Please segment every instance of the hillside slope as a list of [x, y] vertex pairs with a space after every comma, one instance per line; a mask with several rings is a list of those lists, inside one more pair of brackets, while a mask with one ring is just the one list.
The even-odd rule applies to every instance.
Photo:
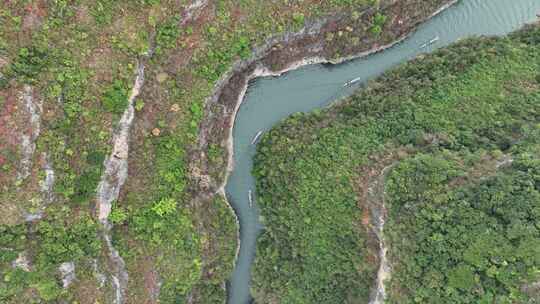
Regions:
[[[385, 275], [386, 296], [390, 303], [526, 303], [529, 297], [537, 297], [540, 261], [540, 179], [540, 25], [532, 25], [503, 38], [470, 38], [401, 65], [369, 83], [353, 95], [328, 108], [311, 113], [293, 115], [265, 134], [258, 146], [254, 170], [257, 181], [258, 200], [266, 228], [259, 240], [254, 272], [254, 292], [257, 303], [363, 303], [376, 296], [376, 277]], [[377, 272], [382, 260], [387, 271]]]
[[286, 1], [232, 0], [50, 0], [16, 1], [4, 0], [0, 6], [0, 276], [0, 303], [76, 302], [81, 304], [108, 303], [224, 303], [226, 296], [225, 283], [232, 270], [237, 242], [237, 227], [234, 215], [224, 197], [217, 193], [228, 169], [227, 140], [233, 123], [231, 114], [249, 68], [260, 63], [277, 70], [305, 56], [320, 56], [337, 59], [375, 48], [405, 35], [450, 0], [407, 1], [335, 0]]

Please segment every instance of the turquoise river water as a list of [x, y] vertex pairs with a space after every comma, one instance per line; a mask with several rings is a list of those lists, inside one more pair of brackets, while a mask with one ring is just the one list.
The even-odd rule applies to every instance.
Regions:
[[[268, 130], [275, 124], [295, 112], [308, 112], [314, 109], [326, 106], [336, 99], [349, 95], [367, 80], [375, 77], [392, 67], [408, 60], [422, 53], [429, 52], [465, 37], [476, 35], [501, 35], [517, 29], [526, 23], [536, 20], [536, 14], [540, 13], [540, 0], [462, 0], [439, 15], [421, 25], [415, 33], [401, 43], [383, 52], [337, 65], [313, 65], [305, 66], [277, 77], [262, 77], [251, 82], [245, 97], [236, 117], [233, 133], [234, 139], [234, 170], [229, 177], [226, 187], [226, 193], [240, 221], [240, 248], [234, 271], [228, 285], [228, 304], [245, 304], [251, 302], [250, 291], [251, 265], [255, 257], [257, 236], [263, 231], [256, 202], [254, 179], [251, 173], [256, 147], [250, 143], [259, 130]], [[440, 40], [425, 48], [419, 47], [437, 35]], [[350, 87], [344, 88], [343, 83], [358, 77], [362, 79]], [[250, 189], [253, 193], [253, 207], [248, 198]]]

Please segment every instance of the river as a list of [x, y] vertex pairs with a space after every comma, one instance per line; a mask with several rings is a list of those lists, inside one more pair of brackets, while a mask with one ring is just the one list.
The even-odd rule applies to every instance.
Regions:
[[[394, 66], [418, 55], [445, 46], [462, 38], [474, 35], [501, 35], [517, 29], [526, 23], [536, 20], [536, 14], [540, 12], [540, 0], [463, 0], [452, 7], [420, 26], [417, 31], [401, 43], [383, 52], [337, 65], [309, 65], [287, 73], [279, 77], [263, 77], [252, 81], [236, 116], [233, 133], [234, 139], [234, 170], [229, 177], [226, 187], [227, 196], [237, 215], [240, 223], [240, 248], [234, 271], [228, 285], [228, 304], [245, 304], [250, 302], [250, 293], [249, 289], [251, 265], [255, 256], [257, 237], [263, 228], [259, 218], [259, 211], [256, 205], [255, 181], [251, 173], [256, 147], [250, 143], [260, 130], [269, 130], [273, 125], [296, 112], [308, 112], [314, 109], [326, 106], [337, 99], [349, 95], [366, 81], [375, 77]], [[419, 47], [436, 36], [441, 37], [437, 42], [424, 48]], [[343, 83], [356, 78], [360, 80], [350, 87], [344, 88]], [[253, 206], [250, 205], [248, 192], [253, 190]]]

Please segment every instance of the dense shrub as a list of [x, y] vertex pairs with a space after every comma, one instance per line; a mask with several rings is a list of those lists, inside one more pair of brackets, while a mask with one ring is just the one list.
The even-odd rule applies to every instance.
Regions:
[[93, 197], [101, 177], [101, 172], [100, 167], [95, 166], [88, 169], [80, 175], [75, 178], [74, 185], [74, 193], [71, 197], [74, 203], [82, 203], [87, 201]]
[[86, 257], [96, 257], [101, 247], [101, 242], [98, 233], [98, 225], [93, 219], [88, 216], [84, 216], [80, 218], [74, 223], [65, 224], [69, 218], [61, 219], [59, 215], [55, 215], [55, 218], [48, 221], [41, 221], [38, 225], [37, 230], [37, 234], [40, 241], [39, 248], [37, 255], [39, 264], [43, 265], [43, 267], [56, 266], [63, 262], [70, 261], [77, 261]]
[[[81, 214], [77, 215], [70, 213], [68, 208], [64, 207], [53, 206], [47, 210], [48, 215], [33, 227], [26, 224], [10, 227], [0, 226], [0, 268], [2, 275], [0, 282], [0, 303], [20, 303], [16, 297], [29, 288], [34, 289], [41, 300], [37, 302], [47, 301], [54, 304], [61, 299], [65, 299], [68, 292], [62, 286], [56, 275], [60, 263], [72, 261], [80, 265], [97, 257], [101, 249], [101, 240], [98, 234], [98, 224], [88, 215]], [[12, 262], [22, 253], [26, 258], [31, 271], [27, 271], [18, 267], [13, 269]]]
[[156, 39], [156, 51], [159, 55], [164, 50], [174, 48], [179, 37], [180, 33], [180, 29], [179, 24], [180, 18], [181, 17], [177, 16], [162, 24], [157, 27], [156, 36], [155, 41]]
[[540, 170], [540, 159], [528, 154], [518, 156], [512, 167], [476, 184], [450, 188], [447, 181], [439, 180], [439, 176], [448, 174], [436, 164], [435, 159], [418, 156], [401, 164], [391, 172], [387, 185], [391, 219], [387, 227], [392, 245], [390, 251], [394, 261], [394, 278], [391, 283], [391, 303], [443, 302], [448, 303], [504, 303], [527, 302], [527, 295], [520, 292], [524, 283], [538, 280], [539, 276], [534, 269], [540, 268], [540, 236], [538, 214], [540, 207], [540, 187], [536, 186]]
[[42, 47], [34, 46], [29, 47], [24, 47], [19, 49], [18, 55], [13, 63], [8, 68], [6, 75], [6, 79], [17, 78], [24, 82], [31, 83], [37, 79], [41, 72], [45, 70], [50, 61], [50, 52]]
[[121, 114], [125, 109], [128, 103], [128, 91], [123, 82], [119, 80], [115, 80], [111, 86], [106, 90], [103, 96], [102, 101], [105, 111], [117, 114]]
[[[370, 236], [360, 224], [364, 204], [353, 193], [360, 187], [370, 187], [359, 183], [371, 167], [382, 166], [377, 161], [381, 156], [416, 155], [399, 163], [388, 180], [389, 225], [384, 229], [391, 242], [390, 254], [394, 273], [389, 288], [389, 303], [515, 303], [527, 299], [521, 287], [538, 279], [537, 231], [538, 191], [538, 158], [522, 156], [539, 154], [537, 146], [525, 144], [538, 137], [540, 95], [530, 90], [540, 67], [540, 56], [535, 40], [538, 26], [528, 28], [507, 38], [481, 38], [467, 39], [429, 55], [425, 55], [389, 71], [337, 105], [318, 113], [293, 115], [270, 131], [258, 145], [254, 168], [257, 183], [258, 203], [265, 221], [265, 230], [258, 242], [253, 288], [257, 302], [310, 303], [340, 303], [367, 302], [375, 277], [376, 259], [369, 255]], [[496, 160], [487, 161], [486, 150], [491, 155], [506, 155], [525, 160], [515, 161], [511, 169], [497, 168]], [[485, 176], [484, 180], [468, 178], [468, 174]]]

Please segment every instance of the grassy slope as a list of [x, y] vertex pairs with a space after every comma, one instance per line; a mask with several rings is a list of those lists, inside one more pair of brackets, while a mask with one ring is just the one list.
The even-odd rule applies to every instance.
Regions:
[[[475, 161], [484, 157], [499, 161], [504, 153], [518, 155], [527, 149], [515, 145], [520, 140], [537, 135], [540, 118], [540, 53], [537, 48], [540, 41], [540, 28], [536, 26], [505, 38], [476, 38], [463, 41], [429, 55], [422, 56], [385, 74], [351, 97], [328, 109], [308, 114], [293, 115], [262, 138], [255, 161], [258, 196], [267, 229], [260, 238], [254, 273], [254, 289], [258, 302], [309, 303], [316, 301], [320, 303], [354, 302], [358, 298], [366, 301], [377, 264], [376, 259], [370, 259], [369, 238], [369, 222], [360, 222], [364, 205], [355, 194], [356, 184], [367, 173], [359, 168], [377, 167], [377, 159], [384, 159], [384, 155], [396, 154], [395, 160], [419, 153], [431, 155], [452, 154], [461, 162], [462, 170], [471, 169]], [[483, 291], [504, 302], [510, 295], [519, 300], [519, 284], [532, 278], [522, 271], [516, 271], [504, 287], [488, 283], [482, 269], [475, 269], [475, 292], [467, 298], [468, 290], [458, 289], [445, 293], [444, 289], [449, 280], [444, 273], [435, 271], [443, 290], [430, 299], [421, 281], [424, 272], [407, 273], [410, 261], [424, 258], [420, 253], [400, 244], [416, 243], [430, 252], [434, 245], [403, 231], [421, 226], [424, 222], [415, 223], [414, 212], [408, 212], [407, 217], [416, 225], [396, 226], [392, 223], [387, 234], [394, 242], [391, 252], [392, 261], [398, 270], [392, 282], [391, 301], [398, 303], [412, 300], [457, 303], [480, 298]], [[429, 182], [416, 181], [424, 191], [440, 192], [439, 185], [447, 183], [449, 178], [440, 171], [448, 169], [443, 166], [437, 173], [442, 175]], [[537, 257], [513, 256], [513, 262], [535, 270], [540, 266]], [[415, 202], [417, 188], [394, 188], [393, 196], [411, 194], [408, 200]], [[433, 253], [433, 259], [450, 268], [462, 262], [458, 257], [447, 261]], [[397, 222], [398, 214], [391, 200], [391, 223]], [[441, 246], [453, 250], [455, 239], [449, 238]], [[422, 175], [423, 165], [412, 169], [413, 176]], [[456, 216], [453, 220], [466, 226], [467, 218]], [[527, 217], [528, 225], [538, 225], [536, 219]], [[532, 197], [528, 204], [537, 208], [538, 202]], [[536, 185], [526, 191], [539, 192], [537, 178]], [[473, 187], [467, 193], [476, 193], [481, 191]], [[510, 211], [509, 199], [503, 209]], [[530, 148], [531, 153], [538, 153], [537, 148]], [[529, 183], [535, 179], [533, 170]]]

